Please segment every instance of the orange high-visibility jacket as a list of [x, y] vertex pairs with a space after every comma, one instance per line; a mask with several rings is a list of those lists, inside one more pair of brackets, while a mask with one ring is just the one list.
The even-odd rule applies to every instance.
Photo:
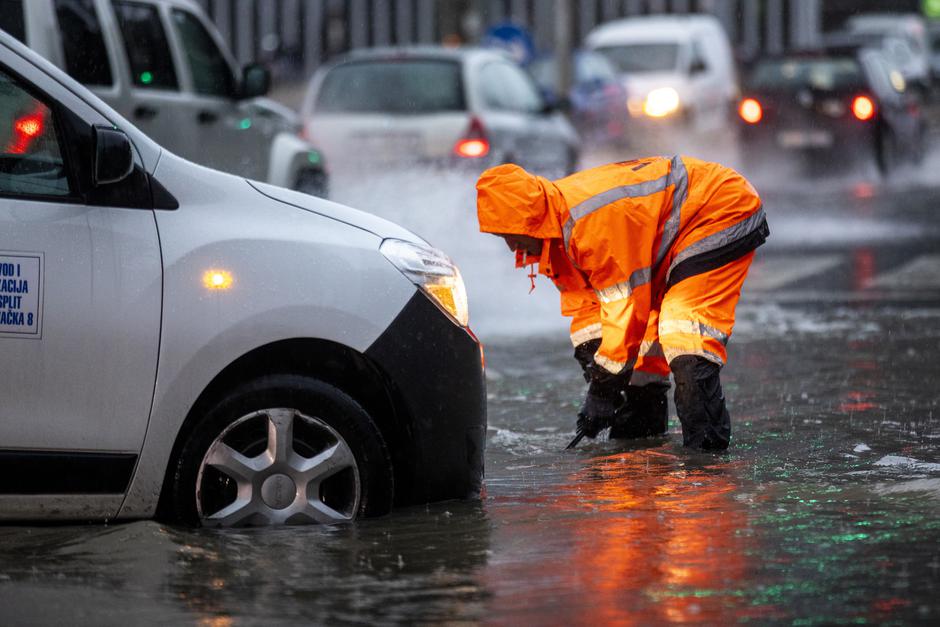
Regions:
[[745, 178], [727, 167], [684, 156], [647, 158], [595, 167], [553, 182], [510, 164], [487, 169], [478, 180], [478, 219], [482, 232], [527, 235], [546, 240], [539, 262], [540, 272], [550, 277], [561, 291], [562, 314], [572, 317], [571, 334], [574, 345], [600, 336], [602, 343], [595, 356], [596, 362], [615, 374], [634, 366], [650, 319], [669, 286], [684, 278], [717, 268], [747, 254], [763, 243], [769, 232], [757, 192]]

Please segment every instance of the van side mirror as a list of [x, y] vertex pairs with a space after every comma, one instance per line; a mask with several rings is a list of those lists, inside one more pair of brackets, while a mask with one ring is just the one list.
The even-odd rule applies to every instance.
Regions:
[[705, 62], [701, 58], [697, 58], [692, 61], [689, 71], [690, 75], [694, 75], [704, 73], [707, 69]]
[[271, 78], [270, 73], [263, 65], [251, 63], [243, 67], [242, 78], [239, 93], [240, 99], [247, 99], [262, 96], [268, 93], [270, 86]]
[[134, 167], [133, 149], [130, 140], [124, 132], [113, 128], [95, 125], [94, 130], [95, 147], [94, 158], [94, 182], [95, 186], [114, 184], [123, 180], [130, 175]]

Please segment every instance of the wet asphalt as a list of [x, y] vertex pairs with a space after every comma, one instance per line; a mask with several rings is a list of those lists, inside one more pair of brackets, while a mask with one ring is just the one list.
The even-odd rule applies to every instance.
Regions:
[[[211, 625], [459, 623], [524, 624], [939, 624], [940, 613], [940, 182], [935, 179], [940, 157], [932, 154], [924, 166], [882, 182], [869, 170], [811, 179], [766, 172], [754, 179], [764, 198], [772, 233], [746, 284], [722, 377], [735, 431], [730, 451], [717, 455], [685, 451], [672, 405], [668, 436], [631, 442], [596, 440], [564, 452], [584, 389], [550, 284], [541, 284], [532, 296], [500, 243], [467, 236], [472, 225], [472, 186], [447, 206], [449, 180], [439, 181], [417, 202], [392, 215], [450, 252], [465, 270], [476, 331], [486, 345], [489, 420], [485, 492], [480, 500], [409, 508], [349, 526], [219, 531], [176, 528], [149, 521], [102, 525], [0, 526], [0, 622], [7, 624], [190, 624]], [[388, 202], [386, 194], [355, 189], [339, 199], [377, 210]]]

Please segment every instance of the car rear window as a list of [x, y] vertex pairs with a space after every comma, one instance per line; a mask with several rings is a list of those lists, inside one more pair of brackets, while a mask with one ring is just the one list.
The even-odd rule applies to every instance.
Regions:
[[641, 73], [671, 71], [676, 69], [679, 55], [679, 43], [643, 43], [615, 46], [598, 47], [597, 51], [604, 56], [622, 73]]
[[459, 63], [450, 61], [422, 60], [373, 61], [351, 62], [337, 66], [328, 72], [320, 89], [315, 108], [322, 112], [380, 112], [414, 114], [448, 111], [457, 111], [465, 109]]
[[788, 90], [806, 88], [824, 91], [840, 91], [859, 88], [865, 86], [861, 68], [856, 59], [847, 57], [845, 58], [808, 59], [784, 59], [763, 62], [756, 66], [748, 82], [751, 88]]

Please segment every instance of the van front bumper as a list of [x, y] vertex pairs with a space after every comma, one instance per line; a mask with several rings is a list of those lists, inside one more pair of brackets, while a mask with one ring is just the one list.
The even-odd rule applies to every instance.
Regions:
[[481, 346], [471, 332], [455, 323], [418, 290], [386, 331], [367, 349], [366, 355], [382, 372], [396, 407], [397, 441], [388, 442], [395, 468], [396, 506], [458, 498], [477, 498], [482, 490], [486, 428], [486, 395]]

